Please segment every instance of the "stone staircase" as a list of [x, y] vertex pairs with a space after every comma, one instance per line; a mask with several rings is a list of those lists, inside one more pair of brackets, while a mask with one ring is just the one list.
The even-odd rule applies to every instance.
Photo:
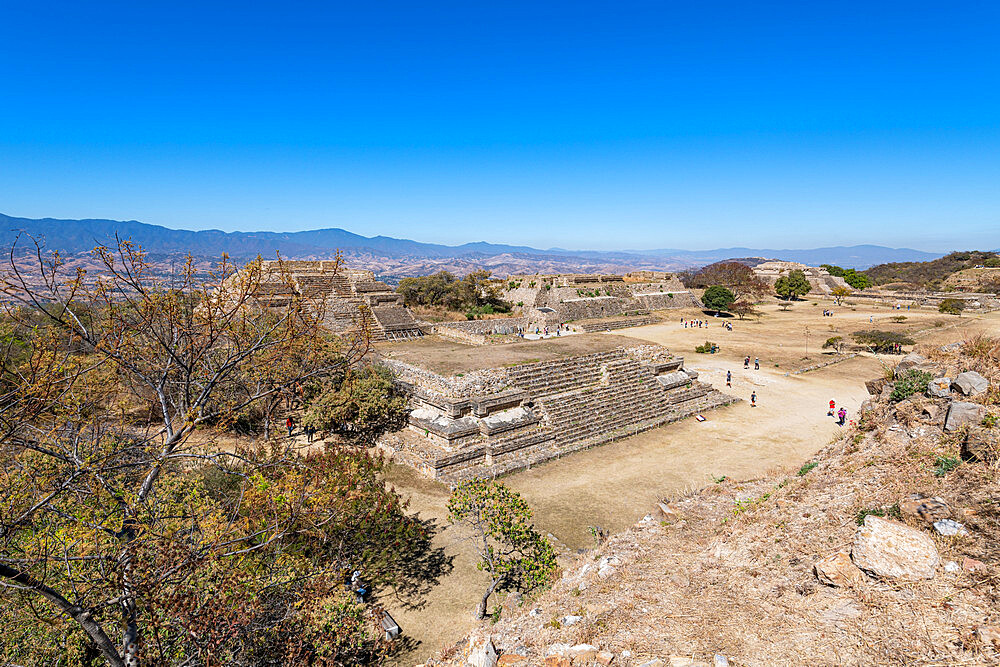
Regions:
[[557, 394], [598, 384], [604, 381], [604, 366], [611, 362], [625, 358], [625, 353], [619, 349], [611, 351], [578, 357], [567, 360], [558, 360], [549, 362], [535, 363], [508, 369], [508, 376], [512, 385], [527, 391], [534, 397], [538, 399]]
[[591, 333], [643, 326], [659, 323], [660, 319], [651, 315], [640, 316], [624, 318], [576, 322], [573, 326], [578, 327], [586, 333]]

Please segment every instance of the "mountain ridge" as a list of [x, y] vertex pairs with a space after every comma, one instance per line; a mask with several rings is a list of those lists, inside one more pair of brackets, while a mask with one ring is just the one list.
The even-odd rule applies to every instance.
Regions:
[[575, 265], [584, 272], [632, 268], [660, 267], [667, 269], [690, 268], [733, 257], [761, 257], [798, 261], [812, 265], [828, 263], [859, 269], [886, 262], [923, 261], [940, 257], [945, 254], [902, 248], [890, 248], [871, 244], [804, 249], [758, 249], [741, 247], [695, 250], [665, 248], [646, 250], [570, 250], [562, 248], [539, 249], [528, 246], [476, 241], [454, 246], [403, 239], [380, 235], [368, 237], [340, 228], [330, 228], [292, 232], [253, 231], [249, 232], [227, 232], [219, 230], [180, 230], [133, 220], [28, 218], [0, 214], [0, 241], [4, 248], [11, 248], [20, 232], [44, 239], [46, 247], [68, 253], [87, 252], [97, 245], [113, 242], [116, 235], [136, 241], [151, 255], [194, 254], [198, 256], [217, 256], [224, 252], [237, 259], [246, 259], [259, 255], [267, 257], [279, 253], [290, 259], [316, 259], [332, 256], [338, 249], [347, 256], [361, 260], [376, 258], [387, 260], [426, 260], [434, 262], [485, 260], [508, 255], [523, 263], [572, 270]]

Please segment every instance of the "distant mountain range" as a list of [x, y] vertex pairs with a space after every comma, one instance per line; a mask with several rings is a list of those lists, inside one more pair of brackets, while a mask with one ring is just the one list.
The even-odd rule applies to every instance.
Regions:
[[444, 269], [462, 273], [478, 268], [486, 268], [499, 275], [530, 272], [594, 272], [657, 268], [671, 270], [695, 267], [733, 257], [758, 257], [801, 262], [813, 266], [825, 263], [860, 269], [887, 262], [927, 261], [945, 254], [873, 245], [808, 249], [756, 249], [740, 247], [696, 251], [679, 249], [635, 250], [613, 251], [546, 249], [481, 242], [450, 246], [382, 236], [366, 237], [338, 228], [296, 232], [237, 232], [177, 230], [139, 222], [96, 219], [69, 220], [20, 218], [0, 214], [0, 245], [9, 249], [20, 232], [43, 239], [47, 248], [69, 254], [84, 253], [98, 245], [114, 242], [115, 235], [138, 242], [153, 258], [189, 254], [202, 258], [218, 256], [225, 252], [235, 259], [245, 260], [256, 256], [273, 257], [276, 252], [289, 259], [313, 259], [330, 258], [340, 249], [351, 266], [370, 268], [383, 275], [418, 275]]

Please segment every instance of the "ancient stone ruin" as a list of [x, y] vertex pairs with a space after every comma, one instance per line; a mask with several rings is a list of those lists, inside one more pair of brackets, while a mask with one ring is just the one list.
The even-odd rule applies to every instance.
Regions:
[[516, 275], [507, 279], [503, 298], [521, 309], [528, 322], [528, 328], [552, 326], [558, 323], [574, 322], [576, 328], [585, 332], [603, 331], [651, 324], [659, 321], [650, 311], [700, 306], [698, 299], [670, 272], [637, 271], [623, 275], [613, 274], [584, 274]]
[[787, 275], [796, 269], [802, 271], [811, 287], [811, 291], [818, 294], [830, 295], [836, 287], [850, 288], [843, 278], [831, 275], [826, 269], [819, 267], [810, 267], [802, 263], [783, 261], [766, 261], [752, 268], [755, 275], [773, 286], [780, 277]]
[[[384, 282], [377, 281], [373, 272], [365, 270], [347, 269], [332, 261], [265, 261], [262, 266], [263, 277], [257, 296], [265, 305], [280, 307], [287, 304], [293, 293], [298, 293], [315, 301], [322, 312], [324, 325], [334, 333], [340, 334], [369, 332], [372, 341], [395, 340], [419, 337], [423, 332], [409, 310], [403, 306], [403, 298]], [[285, 280], [281, 273], [283, 268], [291, 280]]]
[[409, 396], [412, 409], [406, 430], [384, 437], [380, 445], [397, 462], [408, 464], [427, 476], [448, 482], [474, 477], [493, 477], [572, 452], [630, 435], [736, 401], [697, 379], [697, 372], [685, 370], [683, 358], [672, 356], [663, 346], [645, 345], [509, 367], [482, 369], [451, 378], [391, 359], [385, 362], [395, 373], [399, 384]]

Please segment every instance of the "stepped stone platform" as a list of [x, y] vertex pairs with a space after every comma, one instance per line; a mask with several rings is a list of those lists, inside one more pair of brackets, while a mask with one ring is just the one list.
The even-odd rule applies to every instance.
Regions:
[[344, 268], [333, 261], [267, 261], [262, 264], [264, 278], [256, 297], [266, 305], [274, 307], [284, 307], [295, 294], [310, 298], [322, 312], [324, 325], [337, 334], [366, 334], [374, 341], [411, 339], [423, 336], [423, 331], [408, 309], [404, 307], [402, 297], [387, 284], [377, 280], [371, 271]]
[[482, 369], [448, 378], [393, 358], [385, 361], [395, 374], [399, 385], [410, 397], [411, 411], [407, 428], [384, 437], [379, 446], [397, 462], [410, 465], [426, 476], [450, 483], [474, 477], [493, 477], [675, 421], [737, 400], [696, 379], [698, 373], [684, 369], [684, 360], [658, 345], [641, 345], [513, 366]]
[[625, 274], [546, 274], [509, 276], [503, 298], [520, 307], [529, 321], [529, 329], [563, 323], [594, 319], [649, 316], [652, 311], [702, 306], [696, 296], [681, 284], [675, 274], [665, 272], [638, 271]]

